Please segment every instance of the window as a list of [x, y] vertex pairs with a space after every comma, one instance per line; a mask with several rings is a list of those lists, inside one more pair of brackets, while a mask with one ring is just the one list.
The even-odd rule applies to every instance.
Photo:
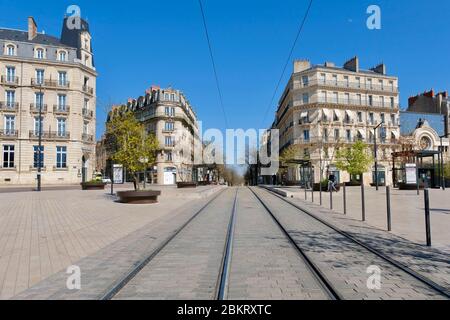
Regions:
[[[40, 166], [42, 169], [44, 166], [44, 146], [41, 146], [39, 150], [39, 146], [34, 146], [33, 148], [34, 152], [34, 156], [33, 165], [34, 168], [38, 168]], [[40, 155], [39, 153], [40, 150]]]
[[325, 128], [323, 131], [323, 139], [324, 141], [328, 141], [329, 134], [328, 133], [328, 129]]
[[84, 122], [83, 125], [83, 133], [84, 135], [88, 135], [89, 133], [89, 124], [88, 122]]
[[57, 121], [57, 136], [60, 137], [65, 137], [66, 135], [66, 119], [64, 118], [58, 118]]
[[326, 82], [326, 74], [324, 73], [323, 72], [320, 76], [320, 82], [323, 84], [327, 83]]
[[67, 168], [67, 147], [63, 146], [57, 146], [57, 151], [56, 164], [56, 168], [60, 169]]
[[40, 48], [38, 49], [36, 49], [36, 58], [39, 59], [44, 59], [44, 50]]
[[307, 76], [302, 76], [302, 85], [305, 87], [309, 85], [309, 77]]
[[174, 123], [172, 122], [165, 122], [165, 131], [174, 131]]
[[346, 130], [346, 138], [347, 142], [351, 142], [352, 138], [351, 130]]
[[4, 118], [4, 134], [7, 136], [14, 135], [15, 133], [15, 116], [10, 115], [6, 115]]
[[65, 72], [58, 72], [58, 85], [61, 86], [67, 86], [67, 73]]
[[304, 141], [309, 142], [310, 140], [310, 132], [309, 130], [305, 130], [304, 129], [303, 134]]
[[381, 90], [384, 90], [384, 84], [383, 80], [379, 80], [379, 86]]
[[344, 103], [348, 105], [349, 103], [350, 105], [350, 95], [349, 93], [345, 93], [344, 97], [345, 97], [344, 101], [345, 99]]
[[58, 110], [61, 111], [66, 111], [66, 102], [67, 98], [66, 95], [60, 95], [59, 93], [58, 98]]
[[384, 96], [380, 96], [380, 101], [381, 107], [384, 107], [385, 105], [385, 97]]
[[3, 148], [3, 168], [14, 168], [15, 166], [15, 162], [14, 164], [15, 159], [14, 158], [15, 146], [13, 145], [4, 145]]
[[35, 100], [36, 108], [43, 108], [44, 106], [44, 94], [40, 92], [36, 93], [35, 94]]
[[357, 94], [357, 102], [356, 100], [357, 105], [362, 105], [362, 95], [361, 94]]
[[15, 91], [11, 91], [9, 90], [5, 92], [6, 96], [6, 104], [7, 108], [14, 108], [15, 106]]
[[395, 100], [392, 96], [390, 99], [390, 103], [392, 110], [395, 106]]
[[309, 102], [309, 94], [307, 93], [303, 93], [302, 98], [303, 104], [308, 104]]
[[367, 85], [368, 89], [373, 89], [373, 83], [372, 79], [367, 79]]
[[174, 147], [174, 140], [172, 136], [166, 136], [165, 139], [165, 146], [168, 147]]
[[165, 115], [168, 116], [175, 116], [175, 108], [173, 107], [165, 107]]
[[344, 83], [346, 87], [349, 87], [349, 77], [348, 76], [344, 76]]
[[15, 50], [15, 46], [13, 45], [8, 45], [7, 47], [6, 54], [10, 56], [15, 56], [16, 54]]
[[339, 121], [339, 118], [337, 113], [336, 110], [333, 114], [333, 121], [335, 122]]
[[44, 79], [45, 71], [41, 69], [37, 69], [36, 72], [36, 84], [40, 85], [44, 84]]
[[371, 125], [374, 125], [375, 124], [374, 119], [374, 115], [375, 114], [371, 113], [369, 115], [369, 121]]
[[336, 141], [338, 141], [340, 137], [340, 131], [339, 129], [335, 129], [334, 132], [334, 137]]
[[338, 92], [334, 92], [333, 95], [333, 101], [331, 102], [335, 103], [339, 103], [339, 96]]
[[322, 91], [320, 94], [320, 102], [325, 103], [327, 102], [327, 91]]
[[64, 51], [60, 51], [58, 55], [58, 60], [61, 61], [66, 61], [67, 59], [67, 53]]
[[361, 78], [360, 77], [356, 77], [355, 81], [356, 79], [357, 88], [361, 88]]
[[396, 118], [395, 114], [391, 114], [391, 125], [395, 126], [396, 124]]
[[370, 95], [368, 97], [368, 102], [369, 106], [373, 106], [373, 97], [374, 96]]
[[165, 160], [168, 161], [173, 161], [173, 156], [172, 152], [166, 152], [165, 155]]
[[43, 126], [43, 117], [39, 118], [40, 117], [35, 117], [34, 120], [34, 135], [37, 136], [39, 135], [40, 131]]
[[333, 80], [333, 84], [337, 86], [338, 84], [338, 79], [337, 75], [334, 75], [332, 76]]
[[170, 97], [168, 93], [165, 93], [164, 95], [164, 99], [165, 101], [169, 101]]
[[384, 123], [385, 123], [385, 115], [383, 112], [381, 115], [381, 122]]
[[6, 70], [6, 81], [10, 83], [12, 83], [16, 82], [15, 71], [16, 70], [15, 67], [7, 67]]
[[362, 112], [357, 112], [357, 118], [359, 123], [363, 122], [363, 116]]

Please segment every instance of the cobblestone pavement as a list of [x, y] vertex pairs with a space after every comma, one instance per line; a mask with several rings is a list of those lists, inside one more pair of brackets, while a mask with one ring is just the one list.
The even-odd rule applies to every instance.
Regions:
[[118, 300], [135, 299], [180, 300], [178, 299], [199, 300], [215, 299], [221, 268], [228, 227], [232, 212], [236, 190], [234, 188], [228, 190], [221, 196], [215, 200], [183, 230], [145, 267], [114, 297]]
[[229, 280], [228, 299], [285, 299], [307, 300], [314, 299], [328, 299], [327, 295], [312, 274], [299, 254], [264, 208], [247, 188], [242, 188], [239, 192], [235, 230]]
[[[200, 188], [194, 192], [179, 192], [176, 188], [160, 187], [163, 191], [159, 204], [133, 206], [132, 210], [126, 205], [115, 203], [106, 191], [57, 190], [47, 191], [41, 193], [31, 192], [0, 194], [0, 299], [8, 299], [60, 271], [65, 271], [68, 266], [75, 264], [82, 258], [91, 256], [100, 250], [147, 225], [165, 217], [175, 215], [180, 207], [188, 208], [205, 193], [216, 189]], [[128, 188], [129, 186], [117, 187]]]
[[[304, 249], [309, 258], [318, 266], [344, 299], [397, 299], [440, 299], [445, 298], [417, 280], [351, 241], [328, 227], [264, 190], [255, 187], [257, 193], [274, 213], [299, 246]], [[378, 266], [381, 271], [381, 289], [369, 289], [367, 283], [370, 275], [367, 271], [370, 266]]]
[[[385, 254], [400, 262], [404, 265], [430, 279], [444, 287], [450, 291], [450, 252], [441, 246], [437, 247], [426, 247], [422, 242], [416, 243], [402, 237], [394, 233], [387, 232], [382, 229], [372, 226], [369, 223], [360, 221], [348, 215], [344, 215], [338, 211], [331, 211], [324, 207], [320, 207], [317, 203], [313, 203], [296, 198], [286, 199], [292, 202], [306, 210], [314, 214], [337, 227]], [[441, 221], [439, 227], [443, 229], [441, 232], [448, 234], [449, 227], [445, 228], [448, 222]], [[409, 227], [415, 228], [414, 220]], [[437, 229], [435, 223], [433, 229]], [[339, 194], [340, 199], [343, 194]]]

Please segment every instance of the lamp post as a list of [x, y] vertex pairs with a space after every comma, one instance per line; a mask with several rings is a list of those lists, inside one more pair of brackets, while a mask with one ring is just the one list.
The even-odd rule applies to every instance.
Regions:
[[444, 135], [439, 137], [440, 139], [440, 156], [439, 171], [442, 187], [443, 190], [445, 191], [446, 188], [445, 183], [444, 161], [444, 153], [443, 142], [443, 138], [447, 138], [449, 135], [450, 134], [446, 134]]
[[39, 98], [38, 103], [39, 113], [38, 126], [39, 124], [38, 140], [37, 171], [37, 191], [41, 193], [41, 181], [42, 165], [41, 161], [42, 153], [42, 106], [43, 103], [42, 98], [42, 83], [40, 83], [39, 88]]
[[378, 168], [377, 149], [377, 139], [376, 130], [381, 127], [384, 123], [384, 121], [381, 122], [381, 123], [377, 125], [374, 129], [374, 148], [375, 166], [375, 172], [376, 188], [377, 192], [379, 189], [379, 185], [378, 172]]

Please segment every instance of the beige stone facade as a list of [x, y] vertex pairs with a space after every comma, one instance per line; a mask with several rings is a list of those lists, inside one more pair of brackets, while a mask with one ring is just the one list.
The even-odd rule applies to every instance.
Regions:
[[[171, 88], [163, 89], [157, 86], [153, 86], [147, 90], [145, 95], [135, 99], [130, 99], [126, 105], [114, 107], [110, 117], [116, 112], [120, 110], [130, 110], [134, 112], [138, 120], [144, 124], [148, 132], [155, 134], [159, 142], [161, 149], [158, 155], [156, 163], [147, 173], [147, 182], [155, 184], [166, 185], [171, 185], [177, 182], [189, 182], [195, 179], [194, 174], [194, 149], [196, 145], [200, 147], [199, 127], [197, 116], [192, 106], [182, 92]], [[99, 163], [104, 162], [99, 159]], [[105, 168], [106, 173], [109, 168]]]
[[[326, 178], [326, 174], [334, 171], [340, 182], [349, 181], [350, 177], [347, 172], [339, 172], [335, 167], [335, 154], [338, 147], [351, 144], [358, 140], [364, 141], [374, 149], [375, 133], [378, 146], [378, 157], [381, 174], [381, 183], [385, 182], [390, 183], [389, 164], [392, 152], [399, 148], [400, 131], [399, 126], [399, 101], [398, 78], [386, 75], [386, 67], [382, 64], [370, 70], [360, 70], [358, 58], [353, 58], [342, 67], [336, 67], [332, 62], [314, 66], [308, 61], [295, 61], [294, 66], [294, 71], [280, 101], [275, 120], [274, 127], [280, 130], [280, 152], [291, 145], [299, 145], [303, 159], [310, 159], [314, 168], [314, 179], [317, 183], [321, 177], [320, 170], [322, 166], [322, 179]], [[287, 179], [291, 181], [298, 181], [303, 179], [302, 172], [299, 168], [290, 168]], [[371, 170], [364, 175], [364, 183], [368, 184], [373, 182], [375, 176]], [[383, 121], [382, 129], [373, 130]]]
[[93, 64], [93, 54], [91, 50], [91, 38], [88, 24], [82, 20], [81, 29], [68, 29], [65, 19], [61, 38], [52, 37], [38, 32], [33, 18], [29, 18], [29, 31], [0, 29], [0, 72], [1, 76], [0, 91], [0, 184], [35, 184], [37, 179], [38, 155], [38, 143], [40, 130], [39, 121], [39, 110], [42, 115], [42, 184], [71, 184], [91, 179], [95, 166], [96, 81], [97, 74]]

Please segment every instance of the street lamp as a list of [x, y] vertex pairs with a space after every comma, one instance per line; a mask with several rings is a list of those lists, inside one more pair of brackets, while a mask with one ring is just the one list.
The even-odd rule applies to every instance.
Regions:
[[377, 149], [377, 139], [376, 130], [381, 127], [384, 123], [384, 121], [381, 122], [381, 123], [377, 125], [374, 129], [374, 148], [375, 166], [375, 172], [376, 188], [377, 192], [379, 189], [379, 185], [378, 172], [378, 168]]
[[37, 175], [37, 191], [40, 192], [41, 190], [41, 179], [42, 165], [41, 161], [42, 153], [42, 108], [43, 101], [42, 96], [42, 83], [40, 83], [39, 86], [39, 98], [38, 102], [39, 114], [38, 122], [39, 126], [38, 139], [38, 144]]

